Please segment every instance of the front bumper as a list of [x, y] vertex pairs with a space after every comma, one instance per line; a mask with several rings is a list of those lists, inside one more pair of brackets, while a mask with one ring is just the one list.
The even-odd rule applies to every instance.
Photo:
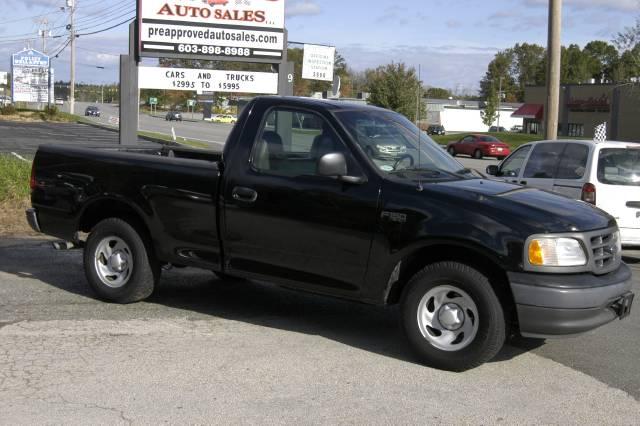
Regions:
[[616, 319], [628, 315], [633, 297], [631, 292], [632, 274], [628, 266], [622, 264], [616, 271], [600, 276], [589, 274], [573, 274], [569, 275], [524, 273], [507, 273], [516, 304], [520, 333], [526, 337], [556, 337], [579, 334], [592, 330]]
[[30, 208], [25, 211], [27, 221], [32, 229], [40, 234], [41, 230], [37, 215], [37, 211], [33, 208]]

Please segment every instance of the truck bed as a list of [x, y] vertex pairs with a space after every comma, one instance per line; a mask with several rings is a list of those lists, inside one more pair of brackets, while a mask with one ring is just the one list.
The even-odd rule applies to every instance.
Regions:
[[215, 269], [219, 263], [220, 247], [217, 226], [219, 172], [218, 162], [221, 158], [221, 153], [177, 147], [164, 147], [158, 150], [132, 147], [89, 148], [43, 145], [39, 150], [34, 161], [34, 168], [37, 172], [33, 182], [32, 205], [38, 209], [40, 225], [43, 232], [67, 240], [76, 240], [76, 230], [87, 232], [102, 218], [115, 209], [128, 211], [142, 223], [157, 249], [158, 259], [164, 262], [187, 264]]

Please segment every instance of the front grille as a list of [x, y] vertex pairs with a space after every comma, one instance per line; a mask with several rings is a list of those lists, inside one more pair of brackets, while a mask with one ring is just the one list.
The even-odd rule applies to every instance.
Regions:
[[620, 261], [618, 236], [617, 231], [607, 230], [600, 233], [590, 235], [589, 242], [590, 242], [593, 264], [595, 273], [604, 273], [616, 268]]

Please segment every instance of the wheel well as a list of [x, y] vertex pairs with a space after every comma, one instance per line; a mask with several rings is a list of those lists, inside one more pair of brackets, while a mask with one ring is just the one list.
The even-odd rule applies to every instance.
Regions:
[[403, 259], [399, 279], [390, 290], [386, 302], [390, 305], [399, 303], [403, 291], [410, 279], [419, 271], [428, 265], [443, 261], [453, 261], [465, 264], [481, 272], [487, 276], [503, 307], [513, 321], [516, 317], [515, 303], [506, 272], [489, 257], [475, 250], [459, 246], [449, 245], [433, 245], [419, 250]]
[[130, 225], [144, 238], [150, 242], [150, 238], [151, 234], [144, 221], [135, 209], [121, 201], [110, 199], [104, 199], [93, 203], [84, 211], [79, 222], [79, 229], [81, 232], [88, 233], [100, 222], [108, 218], [118, 218], [124, 220]]

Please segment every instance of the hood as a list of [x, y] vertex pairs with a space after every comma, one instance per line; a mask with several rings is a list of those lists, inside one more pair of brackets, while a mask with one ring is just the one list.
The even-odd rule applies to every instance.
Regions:
[[606, 228], [615, 225], [615, 218], [589, 204], [545, 191], [492, 180], [472, 179], [430, 184], [424, 188], [449, 199], [456, 198], [456, 204], [463, 202], [465, 207], [480, 213], [492, 216], [496, 220], [500, 221], [507, 225], [518, 223], [532, 229], [537, 233], [558, 232], [581, 232]]

